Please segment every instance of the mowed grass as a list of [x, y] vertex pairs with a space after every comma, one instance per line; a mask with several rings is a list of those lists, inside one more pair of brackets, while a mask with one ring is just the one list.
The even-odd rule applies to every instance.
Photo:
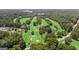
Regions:
[[71, 45], [77, 47], [75, 48], [79, 49], [79, 41], [73, 40], [72, 38], [72, 42]]
[[45, 18], [52, 22], [52, 24], [51, 28], [60, 32], [64, 31], [61, 27], [59, 23], [55, 21], [48, 18]]
[[42, 20], [42, 22], [41, 26], [44, 26], [49, 25], [44, 19], [40, 19]]
[[[23, 38], [26, 43], [29, 43], [31, 39], [32, 42], [30, 43], [36, 43], [34, 44], [41, 42], [42, 42], [42, 38], [40, 34], [39, 33], [39, 27], [38, 26], [34, 26], [33, 24], [34, 20], [35, 22], [37, 18], [35, 17], [33, 17], [33, 18], [30, 25], [30, 30], [29, 30], [25, 33], [23, 34]], [[30, 34], [33, 32], [34, 32], [34, 35]]]
[[[76, 47], [78, 50], [79, 48], [79, 41], [75, 41], [77, 40], [72, 39], [72, 41], [70, 45]], [[58, 43], [62, 43], [65, 44], [65, 40], [62, 40]]]
[[[37, 17], [36, 16], [32, 18], [34, 19], [31, 20], [31, 22], [29, 26], [30, 26], [30, 30], [26, 31], [28, 32], [23, 33], [23, 38], [26, 43], [27, 44], [31, 42], [32, 43], [36, 44], [44, 41], [44, 38], [42, 38], [45, 37], [45, 35], [43, 35], [43, 37], [42, 37], [39, 32], [39, 28], [42, 26], [50, 25], [44, 20], [46, 19], [39, 19], [42, 21], [41, 25], [36, 26], [35, 27], [33, 23], [37, 21]], [[55, 26], [59, 29], [56, 29], [62, 31], [62, 29], [58, 23], [54, 21], [49, 19], [52, 23], [54, 25], [51, 26], [52, 30], [55, 29], [56, 30]], [[20, 21], [23, 26], [24, 22], [26, 25], [26, 21], [31, 19], [29, 18], [22, 18]], [[32, 32], [34, 32], [34, 35], [32, 35]]]
[[30, 20], [30, 18], [24, 18], [20, 19], [20, 22], [21, 24], [26, 23], [27, 20]]
[[30, 31], [23, 33], [23, 38], [26, 43], [29, 43], [31, 35]]
[[39, 27], [38, 26], [34, 26], [33, 23], [33, 22], [37, 21], [37, 17], [35, 17], [32, 19], [31, 26], [29, 27], [33, 27], [29, 30], [34, 31], [34, 37], [32, 37], [33, 41], [33, 43], [37, 43], [42, 42], [42, 38], [40, 34], [39, 33]]

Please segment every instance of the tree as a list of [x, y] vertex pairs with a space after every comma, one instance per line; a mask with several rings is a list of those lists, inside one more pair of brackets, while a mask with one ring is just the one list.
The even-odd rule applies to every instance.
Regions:
[[44, 50], [44, 47], [42, 43], [37, 43], [39, 44], [31, 44], [30, 49], [31, 50]]
[[51, 49], [55, 50], [57, 48], [58, 42], [57, 37], [55, 35], [51, 34], [47, 34], [46, 38], [45, 39], [46, 47], [47, 45], [48, 49], [53, 50]]
[[71, 34], [73, 39], [78, 40], [79, 36], [79, 25], [77, 25], [77, 27], [73, 30]]
[[9, 48], [9, 50], [17, 50], [14, 48]]
[[73, 46], [72, 46], [65, 44], [58, 44], [57, 49], [58, 50], [75, 50], [77, 49]]
[[46, 21], [50, 26], [53, 25], [51, 21], [47, 19], [46, 20]]
[[7, 47], [7, 41], [3, 39], [3, 40], [0, 41], [0, 47]]
[[26, 23], [27, 24], [29, 25], [31, 22], [31, 20], [27, 20]]
[[58, 38], [62, 38], [62, 36], [66, 36], [67, 34], [67, 32], [65, 31], [61, 31], [63, 32], [58, 31], [57, 34]]
[[65, 44], [70, 45], [72, 41], [71, 39], [73, 39], [71, 37], [67, 37], [65, 40]]
[[19, 44], [15, 45], [12, 47], [16, 49], [14, 50], [21, 50], [21, 48]]
[[[21, 34], [18, 34], [18, 33], [11, 33], [11, 34], [8, 34], [8, 35], [4, 33], [8, 33], [3, 31], [3, 32], [0, 32], [0, 34], [3, 34], [2, 36], [2, 39], [0, 40], [0, 47], [7, 47], [9, 49], [9, 48], [15, 48], [15, 49], [24, 49], [26, 47], [25, 42], [23, 41], [22, 36]], [[5, 34], [5, 35], [4, 34]]]
[[39, 25], [43, 22], [42, 21], [41, 19], [38, 15], [37, 20], [38, 25]]
[[42, 34], [46, 32], [48, 33], [52, 33], [52, 31], [49, 25], [45, 26], [43, 26], [39, 28], [40, 35], [41, 34]]

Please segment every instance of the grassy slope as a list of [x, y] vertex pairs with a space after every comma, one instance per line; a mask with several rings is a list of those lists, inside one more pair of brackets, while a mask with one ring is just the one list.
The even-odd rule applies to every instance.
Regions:
[[[32, 43], [35, 43], [43, 41], [42, 40], [41, 35], [39, 33], [39, 27], [37, 26], [33, 26], [33, 22], [36, 21], [36, 17], [34, 17], [31, 22], [30, 26], [30, 30], [25, 33], [23, 33], [23, 38], [26, 43], [29, 43], [30, 41], [30, 39], [32, 39]], [[34, 35], [31, 34], [32, 31], [34, 31]]]
[[75, 48], [79, 49], [79, 41], [73, 40], [72, 41], [71, 45], [77, 47]]
[[[61, 28], [60, 24], [57, 22], [48, 18], [45, 18], [51, 21], [53, 25], [50, 27], [53, 28], [55, 30], [59, 31], [59, 32], [65, 31]], [[57, 27], [55, 28], [55, 27]], [[57, 29], [56, 29], [57, 28]]]
[[[36, 16], [34, 17], [33, 18], [30, 25], [28, 26], [30, 26], [30, 30], [29, 30], [25, 33], [23, 33], [23, 38], [26, 43], [26, 44], [30, 42], [30, 39], [32, 39], [32, 43], [34, 43], [43, 42], [43, 38], [42, 37], [39, 33], [39, 27], [41, 26], [45, 26], [49, 24], [43, 19], [40, 20], [42, 20], [42, 24], [37, 26], [35, 26], [34, 27], [33, 22], [37, 21], [37, 17]], [[55, 25], [58, 29], [59, 32], [59, 30], [62, 31], [62, 30], [60, 26], [57, 22], [54, 21], [49, 19], [52, 23], [53, 25], [52, 24], [51, 28], [56, 30], [55, 26], [54, 28]], [[20, 20], [21, 24], [22, 24], [26, 22], [26, 20], [30, 20], [30, 18], [23, 18]], [[34, 35], [31, 34], [32, 31], [34, 31]], [[44, 36], [44, 35], [43, 34], [43, 36]]]
[[22, 24], [26, 22], [26, 20], [30, 20], [30, 18], [24, 18], [20, 19], [20, 21], [21, 25]]

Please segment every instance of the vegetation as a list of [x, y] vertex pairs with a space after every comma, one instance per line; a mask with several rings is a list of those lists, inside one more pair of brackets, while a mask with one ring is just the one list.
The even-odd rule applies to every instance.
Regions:
[[20, 48], [20, 50], [25, 48], [25, 43], [22, 38], [20, 34], [14, 33], [10, 33], [2, 31], [0, 31], [0, 47], [3, 47], [9, 49], [13, 49], [13, 48], [17, 50], [19, 50]]
[[[79, 14], [75, 12], [71, 13], [73, 12], [44, 12], [46, 13], [38, 12], [31, 13], [27, 12], [20, 12], [22, 13], [18, 12], [20, 13], [4, 13], [0, 14], [0, 48], [6, 48], [10, 50], [22, 50], [30, 48], [28, 49], [33, 50], [74, 50], [79, 49], [79, 24], [78, 22], [79, 18]], [[66, 35], [71, 34], [68, 36]], [[72, 27], [76, 26], [75, 27], [75, 28]]]
[[72, 38], [76, 40], [79, 40], [79, 23], [76, 28], [72, 31]]

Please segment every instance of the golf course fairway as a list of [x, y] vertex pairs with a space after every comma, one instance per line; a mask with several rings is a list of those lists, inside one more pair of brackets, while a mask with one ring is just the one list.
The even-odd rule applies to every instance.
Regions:
[[[41, 24], [36, 26], [34, 26], [34, 22], [38, 21], [37, 20], [37, 16], [34, 16], [31, 21], [32, 22], [28, 25], [29, 24], [26, 24], [26, 21], [31, 19], [32, 18], [22, 18], [21, 17], [20, 22], [23, 26], [25, 24], [30, 27], [30, 28], [26, 33], [25, 31], [22, 35], [23, 39], [26, 43], [26, 47], [29, 47], [31, 43], [32, 44], [36, 44], [44, 41], [44, 39], [45, 35], [41, 36], [43, 35], [40, 35], [39, 30], [40, 27], [50, 25], [45, 21], [46, 20], [41, 18], [40, 21], [41, 19]], [[49, 27], [53, 30], [51, 31], [55, 30], [57, 33], [58, 31], [62, 32], [63, 30], [58, 22], [55, 21], [48, 18], [45, 19], [47, 19], [51, 22], [52, 22], [53, 25]], [[55, 29], [55, 27], [56, 27], [56, 28]]]

